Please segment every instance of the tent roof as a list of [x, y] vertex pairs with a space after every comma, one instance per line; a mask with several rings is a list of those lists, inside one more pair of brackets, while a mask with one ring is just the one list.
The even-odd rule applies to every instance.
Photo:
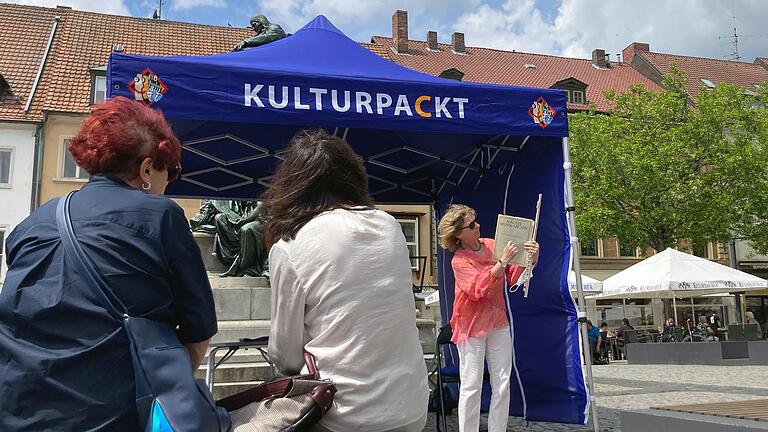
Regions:
[[[114, 53], [110, 56], [108, 78], [110, 96], [123, 95], [150, 103], [161, 109], [168, 118], [308, 126], [387, 129], [391, 130], [526, 136], [567, 136], [566, 96], [564, 91], [456, 81], [436, 77], [409, 69], [376, 55], [347, 37], [321, 14], [290, 37], [244, 51], [202, 56], [153, 57]], [[144, 74], [157, 91], [148, 95], [135, 91], [134, 78]], [[331, 102], [333, 96], [341, 103], [347, 91], [352, 105], [346, 109], [336, 109]], [[533, 107], [538, 119], [529, 112]]]
[[705, 259], [669, 248], [664, 251], [648, 258], [603, 281], [603, 293], [592, 298], [598, 299], [609, 298], [642, 298], [659, 297], [664, 298], [673, 297], [694, 297], [710, 294], [747, 291], [768, 288], [768, 282], [762, 278]]
[[[592, 294], [601, 292], [603, 288], [603, 282], [600, 281], [583, 274], [582, 275], [582, 288], [584, 293]], [[575, 273], [572, 269], [568, 275], [568, 282], [570, 291], [575, 293], [577, 290]]]

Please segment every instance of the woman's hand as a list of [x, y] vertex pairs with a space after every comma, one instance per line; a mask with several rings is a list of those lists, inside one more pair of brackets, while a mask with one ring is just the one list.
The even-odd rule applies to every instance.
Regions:
[[535, 241], [529, 241], [524, 244], [525, 251], [531, 254], [531, 264], [534, 265], [538, 262], [539, 252], [539, 244]]
[[510, 241], [505, 245], [500, 257], [501, 261], [507, 263], [517, 254], [518, 250], [514, 243]]

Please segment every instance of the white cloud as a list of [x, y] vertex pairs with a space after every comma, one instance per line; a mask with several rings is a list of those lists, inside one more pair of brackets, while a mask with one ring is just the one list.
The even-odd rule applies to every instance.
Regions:
[[173, 0], [170, 6], [172, 9], [181, 11], [194, 9], [200, 7], [205, 7], [222, 8], [227, 5], [225, 0]]
[[123, 0], [114, 0], [110, 1], [96, 0], [14, 0], [10, 1], [4, 0], [0, 0], [0, 2], [8, 3], [10, 2], [19, 4], [49, 7], [55, 7], [59, 5], [64, 6], [69, 6], [76, 10], [89, 11], [96, 12], [119, 15], [130, 15], [129, 10]]
[[764, 18], [768, 12], [768, 2], [760, 0], [741, 0], [733, 2], [689, 0], [666, 1], [662, 0], [635, 1], [631, 0], [560, 0], [553, 20], [545, 20], [533, 0], [507, 0], [499, 6], [483, 5], [472, 11], [467, 11], [459, 16], [452, 30], [465, 32], [468, 45], [578, 57], [589, 57], [594, 48], [603, 48], [614, 60], [616, 54], [633, 41], [650, 43], [652, 51], [716, 58], [728, 58], [733, 51], [732, 41], [729, 37], [733, 32], [732, 14], [734, 4], [740, 34], [739, 49], [743, 61], [751, 61], [758, 55], [768, 55], [768, 49], [764, 48], [768, 35], [763, 26]]

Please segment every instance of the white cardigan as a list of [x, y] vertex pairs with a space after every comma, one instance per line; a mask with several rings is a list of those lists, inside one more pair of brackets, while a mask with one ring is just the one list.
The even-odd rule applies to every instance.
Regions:
[[330, 430], [341, 432], [356, 430], [375, 432], [392, 429], [417, 422], [427, 411], [428, 389], [425, 365], [416, 326], [409, 254], [399, 223], [390, 215], [380, 210], [349, 210], [337, 209], [317, 216], [300, 229], [295, 239], [288, 242], [281, 240], [271, 248], [269, 256], [272, 292], [272, 316], [269, 355], [283, 373], [295, 373], [303, 367], [303, 350], [315, 355], [322, 378], [333, 380], [338, 389], [332, 409], [322, 418], [321, 425]]

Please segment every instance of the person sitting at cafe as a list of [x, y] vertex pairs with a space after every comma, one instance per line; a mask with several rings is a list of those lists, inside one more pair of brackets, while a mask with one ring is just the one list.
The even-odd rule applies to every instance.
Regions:
[[618, 329], [616, 333], [617, 337], [623, 340], [624, 338], [624, 332], [628, 330], [635, 330], [633, 326], [631, 326], [628, 319], [623, 317], [622, 322], [622, 326]]
[[762, 336], [762, 332], [761, 327], [758, 321], [755, 319], [754, 314], [752, 311], [747, 311], [745, 314], [745, 324], [753, 324], [757, 325], [757, 333], [761, 338]]
[[699, 322], [697, 327], [704, 335], [706, 341], [716, 341], [720, 339], [716, 335], [716, 331], [711, 326], [708, 322], [707, 317], [703, 314], [699, 316]]
[[587, 327], [587, 331], [591, 349], [593, 356], [595, 352], [599, 352], [602, 340], [601, 335], [599, 331], [593, 324], [589, 319], [586, 322]]

